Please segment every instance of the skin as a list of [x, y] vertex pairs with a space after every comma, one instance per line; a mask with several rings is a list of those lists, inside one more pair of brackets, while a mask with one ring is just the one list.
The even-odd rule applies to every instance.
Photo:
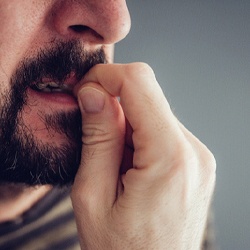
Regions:
[[[78, 102], [65, 105], [53, 102], [46, 103], [37, 97], [38, 104], [25, 114], [24, 120], [36, 137], [43, 141], [59, 144], [66, 139], [62, 134], [56, 134], [52, 141], [48, 133], [39, 133], [32, 125], [34, 120], [38, 120], [38, 112], [42, 110], [47, 113], [63, 110], [67, 111], [75, 108], [79, 105], [84, 122], [82, 126], [82, 160], [72, 188], [71, 195], [82, 249], [199, 249], [215, 184], [215, 160], [210, 151], [175, 118], [150, 66], [143, 63], [133, 63], [125, 65], [108, 64], [94, 66], [76, 86], [74, 92]], [[110, 63], [111, 61], [113, 44], [124, 38], [129, 31], [130, 23], [128, 11], [124, 0], [87, 0], [77, 1], [5, 0], [0, 2], [1, 31], [0, 44], [0, 65], [1, 93], [9, 89], [9, 78], [16, 68], [19, 61], [25, 56], [30, 56], [42, 47], [48, 47], [56, 39], [79, 39], [89, 51], [103, 47]], [[7, 210], [7, 206], [21, 200], [40, 190], [40, 197], [46, 192], [43, 187], [37, 187], [36, 190], [23, 187], [18, 197], [11, 194], [7, 197], [2, 194], [0, 205], [2, 211]], [[72, 25], [84, 25], [89, 28], [81, 32], [71, 29]], [[14, 217], [28, 209], [20, 203], [20, 210], [8, 217]], [[29, 202], [29, 207], [38, 200], [32, 197]], [[32, 101], [35, 97], [29, 92], [28, 101]], [[6, 186], [0, 189], [0, 193], [6, 192]], [[120, 102], [117, 101], [116, 96], [120, 96]], [[6, 220], [1, 214], [0, 220]], [[44, 127], [41, 122], [37, 126]]]
[[[55, 39], [60, 39], [66, 41], [73, 39], [80, 40], [87, 51], [93, 51], [102, 47], [106, 54], [107, 60], [111, 62], [113, 57], [113, 44], [124, 38], [130, 29], [130, 20], [125, 1], [114, 1], [111, 5], [109, 1], [75, 1], [44, 1], [38, 0], [34, 1], [28, 0], [23, 1], [15, 0], [5, 0], [0, 2], [0, 13], [1, 23], [0, 30], [1, 34], [0, 41], [0, 95], [4, 95], [5, 92], [10, 90], [10, 79], [22, 59], [31, 57], [38, 52], [40, 48], [51, 48]], [[54, 131], [52, 138], [39, 117], [41, 111], [47, 114], [63, 111], [67, 112], [78, 108], [77, 102], [63, 104], [55, 102], [49, 103], [38, 97], [28, 93], [28, 103], [37, 103], [37, 105], [32, 105], [26, 108], [22, 114], [25, 125], [29, 127], [35, 137], [45, 143], [50, 143], [58, 146], [66, 140], [65, 136]], [[41, 198], [45, 193], [42, 191], [40, 195], [31, 188], [25, 188], [21, 185], [13, 189], [0, 184], [0, 193], [6, 193], [7, 188], [9, 196], [1, 195], [1, 211], [11, 211], [7, 209], [12, 206], [18, 208], [14, 211], [0, 214], [0, 221], [5, 221], [20, 215], [37, 201], [37, 197]], [[83, 32], [76, 32], [70, 28], [71, 25], [83, 25], [89, 28]], [[19, 198], [17, 197], [23, 197], [27, 202], [23, 204], [19, 202], [17, 207], [16, 202]], [[2, 99], [0, 97], [0, 107], [3, 107]], [[40, 188], [43, 190], [44, 187], [36, 187], [35, 190]], [[47, 191], [51, 187], [46, 187]], [[34, 198], [32, 194], [34, 191]]]

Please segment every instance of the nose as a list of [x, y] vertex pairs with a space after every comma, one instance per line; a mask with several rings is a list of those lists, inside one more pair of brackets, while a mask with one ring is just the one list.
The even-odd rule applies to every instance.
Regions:
[[128, 33], [130, 29], [130, 17], [126, 3], [126, 0], [58, 0], [53, 7], [52, 15], [52, 21], [54, 28], [59, 35], [71, 38], [81, 38], [86, 43], [90, 43], [113, 44], [123, 39]]

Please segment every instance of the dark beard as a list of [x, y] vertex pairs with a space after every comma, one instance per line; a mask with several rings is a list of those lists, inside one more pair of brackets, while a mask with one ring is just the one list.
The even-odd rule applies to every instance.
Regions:
[[29, 185], [51, 184], [52, 185], [67, 185], [72, 183], [78, 168], [81, 157], [81, 122], [81, 115], [79, 110], [66, 113], [58, 113], [51, 115], [44, 115], [43, 121], [48, 131], [52, 131], [63, 134], [67, 137], [67, 143], [57, 147], [37, 141], [34, 137], [32, 133], [25, 125], [22, 119], [22, 113], [23, 109], [27, 103], [27, 90], [30, 85], [35, 82], [40, 82], [45, 77], [53, 80], [57, 82], [62, 82], [73, 72], [79, 81], [90, 68], [96, 64], [101, 63], [105, 63], [105, 56], [103, 50], [99, 50], [95, 52], [85, 52], [77, 41], [64, 43], [60, 42], [52, 49], [45, 51], [41, 51], [36, 58], [28, 59], [21, 62], [16, 72], [10, 80], [11, 88], [10, 92], [5, 94], [2, 108], [0, 112], [0, 183], [23, 183]]

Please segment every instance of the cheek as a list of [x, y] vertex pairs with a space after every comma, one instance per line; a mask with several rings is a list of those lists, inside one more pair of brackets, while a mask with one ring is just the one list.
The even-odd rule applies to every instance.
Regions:
[[35, 40], [43, 26], [46, 18], [46, 14], [45, 7], [38, 6], [39, 1], [24, 0], [26, 1], [14, 0], [10, 0], [8, 5], [7, 1], [3, 1], [4, 3], [0, 1], [0, 35], [0, 71], [5, 73], [8, 77], [13, 74], [18, 64], [22, 59], [30, 53], [31, 48], [34, 48]]
[[60, 145], [68, 142], [68, 138], [64, 134], [58, 133], [58, 131], [51, 127], [46, 123], [46, 116], [55, 114], [52, 108], [48, 103], [41, 102], [31, 95], [28, 94], [28, 97], [26, 101], [26, 105], [24, 105], [19, 117], [19, 122], [18, 122], [21, 134], [23, 131], [27, 134], [32, 134], [32, 135], [36, 141], [44, 143], [48, 143], [57, 147], [60, 147]]
[[6, 74], [0, 62], [0, 113], [2, 109], [2, 108], [7, 100], [6, 99], [8, 91], [9, 93], [10, 87], [10, 82], [9, 78]]
[[25, 105], [18, 119], [19, 119], [18, 126], [19, 124], [19, 131], [22, 135], [24, 133], [23, 132], [28, 135], [32, 135], [33, 136], [35, 141], [45, 144], [47, 143], [54, 146], [59, 147], [60, 145], [68, 142], [67, 138], [53, 129], [47, 126], [45, 120], [46, 113], [42, 110], [40, 110], [38, 106], [34, 107], [34, 106]]
[[28, 38], [27, 34], [28, 22], [27, 24], [28, 18], [25, 20], [22, 16], [21, 18], [22, 13], [21, 12], [19, 17], [17, 10], [12, 10], [12, 9], [5, 13], [5, 14], [2, 20], [4, 20], [1, 25], [0, 29], [0, 33], [2, 34], [0, 38], [0, 47], [1, 45], [0, 57], [1, 63], [5, 65], [11, 63], [8, 61], [13, 61], [13, 57], [18, 58], [26, 49], [27, 45], [26, 45]]

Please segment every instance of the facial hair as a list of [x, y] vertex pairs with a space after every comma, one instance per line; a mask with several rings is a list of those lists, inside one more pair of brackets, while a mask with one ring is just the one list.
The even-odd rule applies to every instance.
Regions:
[[73, 72], [78, 82], [91, 67], [97, 64], [106, 62], [104, 51], [102, 49], [92, 52], [88, 52], [84, 50], [79, 42], [75, 41], [69, 42], [59, 42], [52, 48], [40, 51], [36, 57], [22, 60], [11, 78], [10, 83], [11, 89], [2, 96], [4, 104], [0, 111], [0, 183], [23, 183], [29, 186], [45, 184], [57, 185], [59, 186], [68, 185], [72, 183], [80, 163], [81, 155], [81, 139], [82, 135], [81, 128], [82, 123], [80, 111], [62, 112], [51, 115], [44, 115], [43, 121], [48, 131], [55, 131], [66, 136], [67, 142], [57, 147], [37, 140], [32, 132], [26, 127], [22, 117], [23, 108], [27, 105], [27, 89], [35, 82], [40, 82], [45, 78], [50, 79], [56, 82], [62, 82]]

